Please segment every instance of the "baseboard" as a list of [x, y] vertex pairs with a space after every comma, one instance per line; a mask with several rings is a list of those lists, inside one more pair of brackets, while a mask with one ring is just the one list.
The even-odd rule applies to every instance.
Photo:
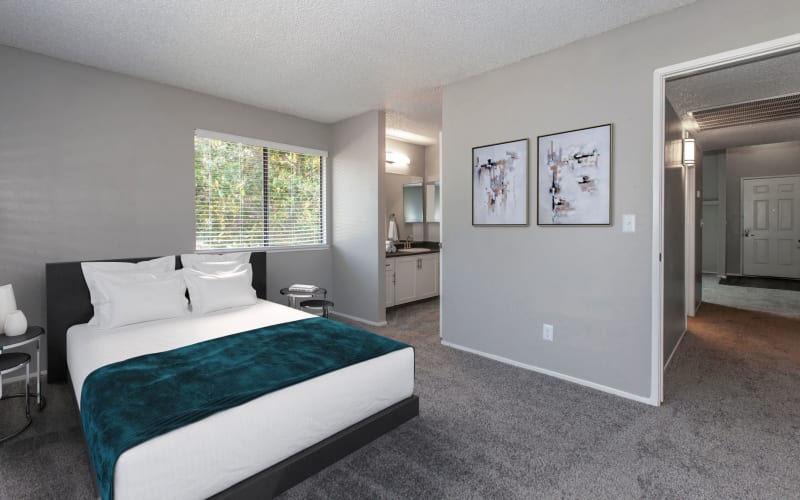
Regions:
[[637, 395], [624, 391], [593, 382], [524, 363], [500, 356], [473, 349], [442, 340], [442, 345], [473, 354], [506, 364], [525, 369], [553, 377], [621, 397], [653, 406], [659, 406], [659, 403], [650, 398]]
[[329, 310], [329, 315], [337, 316], [372, 326], [381, 327], [385, 326], [388, 324], [386, 321], [378, 322], [371, 321], [366, 319], [346, 314], [337, 311]]
[[677, 351], [677, 350], [685, 336], [688, 330], [689, 329], [684, 329], [678, 341], [675, 345], [666, 362], [664, 365], [663, 369], [666, 370], [670, 362]]

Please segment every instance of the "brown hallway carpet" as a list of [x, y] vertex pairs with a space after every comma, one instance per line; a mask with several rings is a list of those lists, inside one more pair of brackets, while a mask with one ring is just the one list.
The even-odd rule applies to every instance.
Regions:
[[[417, 389], [421, 399], [421, 415], [283, 494], [285, 499], [426, 498], [798, 498], [800, 490], [800, 322], [763, 313], [740, 311], [710, 304], [702, 306], [667, 372], [666, 402], [658, 409], [441, 346], [438, 335], [437, 300], [390, 310], [388, 327], [373, 330], [415, 345]], [[0, 499], [91, 498], [94, 493], [76, 416], [65, 386], [49, 386], [50, 405], [25, 434], [13, 442], [0, 445]]]

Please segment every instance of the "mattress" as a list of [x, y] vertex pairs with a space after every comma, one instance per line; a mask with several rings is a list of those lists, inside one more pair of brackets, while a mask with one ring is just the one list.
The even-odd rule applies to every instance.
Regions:
[[[174, 499], [207, 498], [412, 395], [414, 375], [414, 357], [412, 348], [406, 348], [287, 387], [150, 440], [127, 451], [120, 456], [115, 469], [114, 490], [116, 499], [165, 498]], [[169, 350], [202, 341], [265, 326], [308, 318], [310, 314], [260, 299], [256, 305], [211, 314], [144, 323], [108, 330], [101, 330], [86, 324], [72, 326], [67, 333], [67, 361], [76, 396], [79, 403], [83, 382], [92, 371], [107, 364], [144, 354]]]

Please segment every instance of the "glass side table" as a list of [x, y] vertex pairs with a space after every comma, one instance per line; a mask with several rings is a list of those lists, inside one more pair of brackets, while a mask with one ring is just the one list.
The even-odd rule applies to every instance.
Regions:
[[42, 393], [40, 355], [41, 345], [41, 341], [45, 334], [44, 328], [37, 326], [29, 326], [24, 334], [16, 336], [8, 336], [4, 334], [0, 334], [0, 354], [10, 349], [34, 343], [36, 344], [36, 392], [28, 394], [30, 398], [35, 398], [37, 403], [38, 410], [41, 411], [46, 407], [46, 399]]
[[298, 309], [298, 299], [310, 299], [321, 296], [324, 300], [327, 296], [327, 291], [324, 287], [319, 287], [313, 292], [292, 291], [287, 287], [280, 290], [281, 295], [287, 296], [287, 306]]

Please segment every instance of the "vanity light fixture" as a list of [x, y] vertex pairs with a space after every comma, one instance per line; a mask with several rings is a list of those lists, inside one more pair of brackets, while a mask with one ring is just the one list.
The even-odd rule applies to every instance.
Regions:
[[410, 158], [407, 156], [395, 152], [387, 151], [386, 156], [386, 163], [399, 166], [410, 166]]
[[688, 133], [685, 133], [685, 136], [682, 140], [682, 164], [686, 167], [695, 167], [695, 139], [689, 138]]

